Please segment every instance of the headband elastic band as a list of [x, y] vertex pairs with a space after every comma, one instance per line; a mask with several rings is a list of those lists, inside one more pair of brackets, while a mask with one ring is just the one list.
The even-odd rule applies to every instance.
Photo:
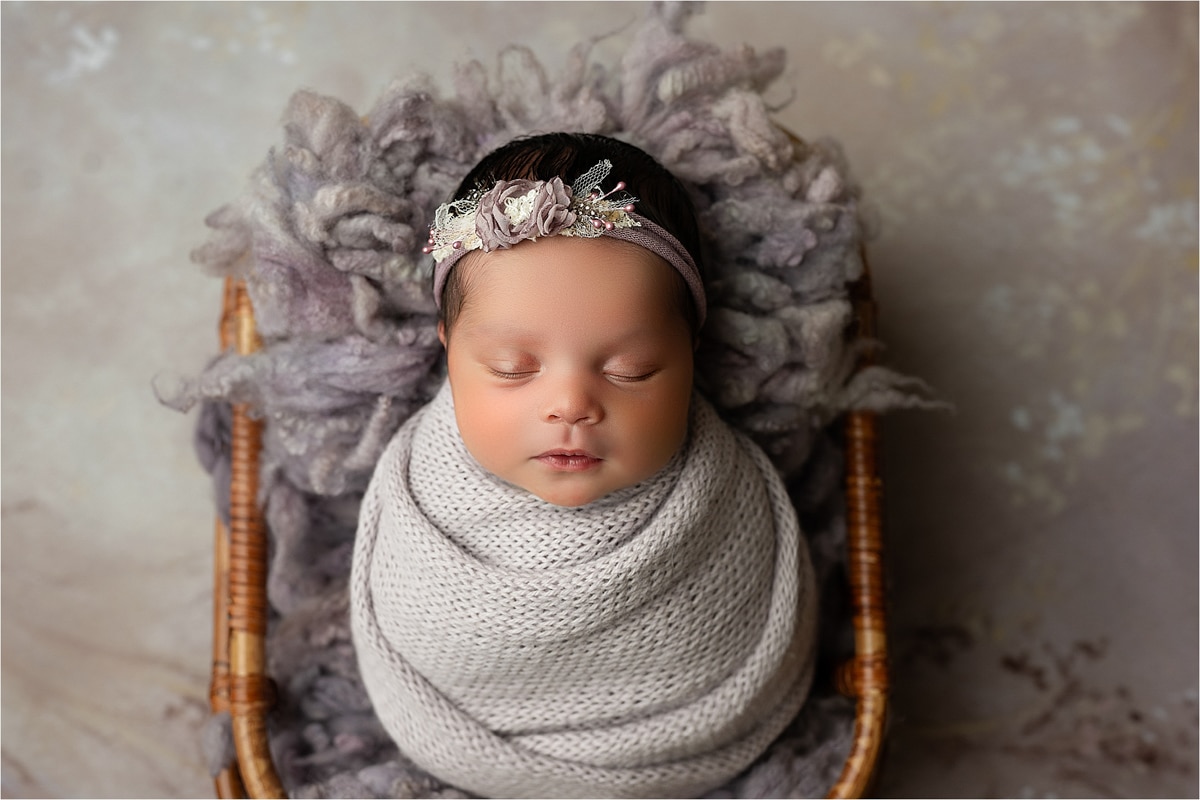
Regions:
[[702, 280], [693, 258], [684, 246], [661, 226], [633, 212], [636, 199], [624, 193], [625, 184], [621, 182], [606, 195], [598, 187], [611, 169], [611, 162], [604, 160], [567, 187], [556, 177], [544, 182], [522, 179], [498, 182], [490, 191], [473, 193], [465, 199], [444, 204], [437, 209], [425, 252], [435, 256], [434, 297], [439, 309], [447, 277], [454, 264], [473, 249], [488, 252], [545, 236], [560, 235], [588, 238], [606, 236], [635, 244], [663, 258], [682, 276], [690, 291], [697, 311], [698, 324], [703, 324], [706, 314], [706, 298]]

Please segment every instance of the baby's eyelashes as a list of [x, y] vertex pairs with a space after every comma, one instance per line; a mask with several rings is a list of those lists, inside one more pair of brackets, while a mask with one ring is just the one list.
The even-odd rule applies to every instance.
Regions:
[[[480, 365], [488, 375], [503, 381], [521, 381], [539, 376], [546, 372], [546, 365], [537, 360], [500, 358], [502, 359], [480, 359]], [[636, 383], [648, 380], [662, 371], [662, 366], [652, 363], [628, 363], [616, 363], [596, 364], [592, 373], [594, 377], [606, 379], [615, 383]], [[568, 368], [580, 378], [587, 370], [575, 373], [575, 368]]]
[[540, 371], [536, 368], [510, 368], [506, 369], [489, 366], [487, 368], [489, 373], [498, 378], [506, 380], [518, 380], [528, 378], [535, 375]]
[[656, 368], [648, 370], [606, 371], [606, 376], [613, 380], [620, 382], [634, 383], [647, 380], [657, 374], [660, 370]]

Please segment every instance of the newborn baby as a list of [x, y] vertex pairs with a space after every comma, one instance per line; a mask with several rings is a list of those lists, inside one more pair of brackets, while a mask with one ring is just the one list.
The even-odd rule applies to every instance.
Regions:
[[602, 136], [551, 134], [516, 141], [489, 155], [466, 177], [455, 200], [439, 209], [429, 239], [449, 377], [435, 399], [404, 424], [381, 457], [362, 506], [352, 574], [352, 626], [362, 677], [379, 717], [406, 757], [445, 782], [488, 796], [687, 796], [711, 790], [750, 765], [797, 714], [811, 683], [816, 602], [811, 563], [784, 485], [766, 457], [749, 439], [725, 425], [693, 387], [693, 352], [706, 311], [695, 216], [687, 194], [672, 175], [639, 149]]

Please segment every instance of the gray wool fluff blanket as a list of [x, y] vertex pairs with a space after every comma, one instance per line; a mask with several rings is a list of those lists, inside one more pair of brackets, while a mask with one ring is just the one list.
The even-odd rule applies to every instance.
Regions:
[[[179, 410], [201, 402], [196, 441], [201, 462], [213, 475], [219, 514], [228, 518], [229, 403], [249, 402], [264, 419], [261, 496], [271, 534], [269, 668], [281, 694], [272, 722], [271, 746], [282, 780], [295, 797], [467, 797], [421, 772], [400, 753], [374, 714], [358, 672], [348, 621], [348, 583], [355, 528], [364, 491], [384, 447], [407, 418], [430, 401], [445, 375], [430, 287], [431, 260], [421, 252], [433, 213], [480, 157], [517, 136], [555, 130], [602, 133], [629, 141], [659, 159], [690, 188], [703, 230], [710, 313], [697, 357], [697, 385], [724, 420], [760, 444], [787, 482], [811, 554], [822, 604], [817, 687], [828, 686], [828, 666], [848, 654], [850, 634], [841, 581], [844, 543], [840, 447], [832, 422], [847, 409], [882, 410], [923, 405], [921, 384], [881, 368], [854, 369], [860, 354], [875, 343], [852, 339], [847, 285], [862, 274], [858, 194], [837, 144], [822, 140], [799, 145], [771, 122], [762, 91], [783, 72], [783, 51], [720, 50], [681, 33], [691, 5], [655, 5], [611, 68], [592, 61], [592, 42], [576, 46], [553, 80], [529, 49], [509, 47], [492, 74], [475, 61], [458, 69], [453, 96], [443, 96], [422, 76], [393, 83], [365, 117], [334, 98], [300, 90], [284, 112], [285, 141], [253, 175], [248, 191], [207, 218], [214, 235], [193, 256], [212, 273], [246, 278], [265, 348], [254, 356], [220, 355], [198, 375], [158, 394]], [[821, 796], [836, 777], [849, 747], [853, 704], [818, 688], [777, 742], [744, 773], [710, 797]], [[214, 774], [232, 759], [227, 718], [215, 717], [206, 730], [206, 751]]]

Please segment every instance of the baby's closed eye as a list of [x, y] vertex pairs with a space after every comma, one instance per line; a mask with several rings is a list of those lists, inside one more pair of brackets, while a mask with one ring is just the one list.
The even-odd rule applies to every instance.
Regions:
[[537, 374], [536, 370], [532, 371], [518, 372], [508, 372], [488, 368], [492, 375], [503, 380], [522, 380], [533, 376]]
[[643, 366], [641, 367], [612, 367], [605, 370], [605, 375], [611, 379], [620, 382], [636, 382], [645, 381], [661, 371], [658, 367], [651, 367]]
[[478, 358], [478, 362], [488, 374], [501, 379], [512, 380], [528, 378], [537, 374], [541, 371], [542, 366], [538, 359], [530, 355], [517, 352], [501, 352], [491, 354], [483, 354]]
[[617, 382], [637, 382], [644, 381], [663, 371], [665, 364], [663, 359], [656, 354], [632, 352], [615, 353], [604, 360], [599, 368], [605, 377]]

